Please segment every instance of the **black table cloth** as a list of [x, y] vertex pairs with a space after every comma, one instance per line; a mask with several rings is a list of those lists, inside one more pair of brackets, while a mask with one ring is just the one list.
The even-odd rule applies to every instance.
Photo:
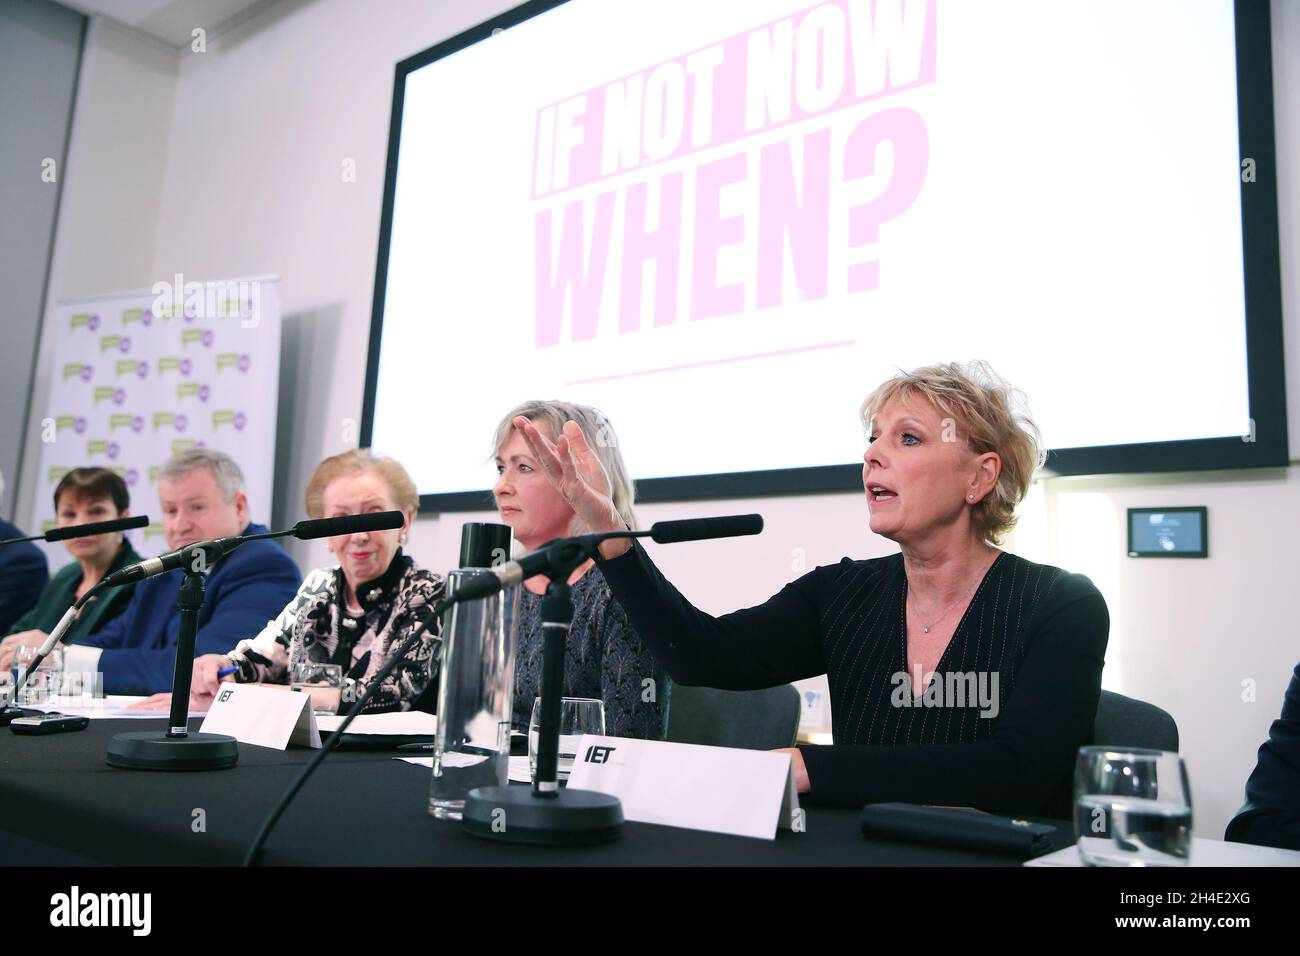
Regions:
[[[263, 865], [500, 866], [518, 865], [699, 866], [1019, 865], [1015, 858], [863, 838], [857, 810], [806, 807], [806, 833], [780, 832], [774, 842], [629, 822], [620, 841], [603, 846], [562, 848], [499, 844], [465, 835], [456, 823], [436, 821], [427, 814], [430, 769], [394, 760], [391, 752], [338, 751], [330, 755], [298, 795], [270, 837], [262, 857]], [[21, 736], [0, 728], [0, 862], [8, 865], [90, 863], [125, 865], [238, 865], [263, 819], [314, 752], [300, 747], [282, 751], [241, 744], [236, 768], [205, 772], [148, 772], [111, 768], [104, 758], [110, 736], [125, 730], [163, 729], [163, 721], [95, 720], [86, 731], [45, 736]], [[1061, 823], [1055, 849], [1074, 842], [1068, 824]]]

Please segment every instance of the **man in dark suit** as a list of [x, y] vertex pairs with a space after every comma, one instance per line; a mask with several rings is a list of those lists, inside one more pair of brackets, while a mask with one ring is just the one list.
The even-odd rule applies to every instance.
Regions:
[[1225, 840], [1296, 850], [1300, 850], [1300, 665], [1298, 663], [1286, 692], [1280, 717], [1271, 726], [1268, 739], [1259, 747], [1257, 763], [1246, 784], [1246, 802], [1229, 824], [1225, 833]]
[[[29, 542], [0, 547], [0, 634], [6, 633], [14, 622], [36, 604], [49, 579], [48, 562], [40, 549]], [[0, 540], [25, 536], [23, 532], [8, 522], [0, 520]], [[0, 490], [4, 485], [0, 479]]]
[[[177, 603], [180, 572], [174, 571], [134, 584], [131, 599], [124, 612], [79, 644], [64, 648], [64, 671], [79, 674], [101, 673], [105, 694], [154, 694], [171, 688], [180, 626], [180, 613]], [[294, 598], [301, 580], [298, 568], [284, 549], [271, 540], [250, 541], [205, 571], [205, 596], [199, 614], [195, 655], [230, 652], [240, 639], [255, 635]], [[194, 448], [178, 453], [162, 466], [157, 482], [167, 548], [175, 550], [207, 539], [267, 532], [264, 526], [251, 523], [242, 470], [228, 455], [213, 449]], [[12, 635], [0, 641], [0, 671], [7, 667], [19, 645], [39, 643], [45, 635], [29, 633]]]

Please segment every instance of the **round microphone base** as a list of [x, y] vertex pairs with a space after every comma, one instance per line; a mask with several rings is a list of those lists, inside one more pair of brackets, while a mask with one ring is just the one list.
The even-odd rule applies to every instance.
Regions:
[[206, 733], [191, 733], [184, 737], [170, 737], [162, 731], [120, 733], [111, 739], [107, 753], [107, 762], [112, 766], [126, 769], [172, 771], [191, 771], [225, 769], [236, 765], [239, 753], [236, 738], [225, 735]]
[[563, 846], [588, 845], [611, 842], [621, 837], [624, 823], [621, 802], [615, 797], [594, 791], [563, 789], [548, 797], [535, 797], [530, 787], [495, 786], [470, 790], [466, 801], [463, 816], [463, 829], [477, 837], [519, 844]]

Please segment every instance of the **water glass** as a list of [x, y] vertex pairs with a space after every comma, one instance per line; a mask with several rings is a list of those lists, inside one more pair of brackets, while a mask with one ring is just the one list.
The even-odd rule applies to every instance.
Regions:
[[1192, 811], [1185, 761], [1176, 753], [1156, 750], [1096, 746], [1080, 748], [1076, 764], [1074, 790], [1076, 839], [1085, 866], [1185, 866], [1190, 858]]
[[[34, 706], [48, 703], [59, 693], [63, 680], [63, 650], [56, 647], [45, 659], [38, 670], [28, 676], [27, 680], [14, 703], [19, 706]], [[36, 658], [39, 648], [27, 645], [17, 647], [11, 667], [11, 687], [15, 686], [20, 676]]]
[[[557, 781], [567, 781], [574, 762], [581, 738], [584, 734], [605, 735], [604, 702], [598, 699], [572, 698], [562, 698], [561, 706], [557, 760]], [[529, 729], [529, 761], [530, 777], [536, 781], [539, 730], [540, 726], [541, 698], [537, 696], [533, 706]]]
[[[341, 690], [343, 686], [343, 668], [336, 664], [313, 662], [300, 662], [290, 665], [290, 677], [291, 687], [294, 691], [306, 693], [317, 690]], [[334, 714], [337, 710], [319, 707], [314, 710], [316, 714]]]

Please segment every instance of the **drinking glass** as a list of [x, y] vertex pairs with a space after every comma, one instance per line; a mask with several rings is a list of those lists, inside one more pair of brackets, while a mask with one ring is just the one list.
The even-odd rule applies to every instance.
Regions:
[[1076, 841], [1085, 866], [1185, 866], [1190, 858], [1192, 810], [1185, 763], [1178, 753], [1157, 750], [1095, 746], [1080, 748], [1076, 764], [1074, 789]]
[[[39, 669], [30, 675], [14, 703], [19, 706], [31, 706], [49, 703], [59, 693], [63, 679], [63, 651], [56, 646], [45, 659]], [[25, 645], [17, 648], [11, 667], [11, 687], [15, 685], [20, 676], [37, 657], [38, 647]]]
[[[312, 662], [300, 662], [291, 665], [290, 672], [291, 688], [298, 692], [309, 693], [313, 690], [341, 690], [343, 685], [343, 668], [336, 664]], [[336, 710], [318, 707], [314, 709], [317, 715], [335, 714]]]
[[[557, 760], [557, 781], [567, 781], [572, 767], [581, 738], [584, 734], [605, 735], [605, 725], [603, 701], [596, 699], [562, 697]], [[534, 702], [529, 729], [529, 761], [530, 777], [535, 780], [536, 774], [541, 705], [541, 698], [537, 697]]]

